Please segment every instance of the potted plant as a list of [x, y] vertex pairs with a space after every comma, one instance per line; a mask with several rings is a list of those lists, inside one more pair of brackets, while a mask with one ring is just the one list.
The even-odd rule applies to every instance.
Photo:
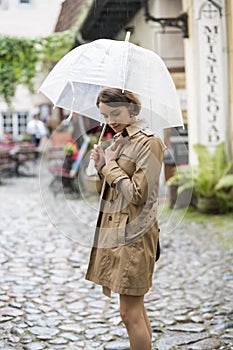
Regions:
[[203, 145], [198, 144], [193, 146], [198, 157], [198, 166], [194, 168], [192, 177], [179, 187], [178, 192], [180, 193], [188, 188], [193, 187], [194, 193], [197, 197], [197, 207], [200, 212], [207, 213], [225, 213], [233, 208], [233, 200], [232, 196], [233, 188], [233, 175], [232, 171], [233, 165], [233, 161], [227, 161], [224, 143], [220, 143], [216, 148], [212, 155], [207, 148]]
[[78, 151], [76, 143], [71, 139], [68, 139], [63, 148], [64, 153], [65, 157], [64, 161], [63, 166], [67, 171], [70, 171], [73, 163], [75, 159], [76, 159], [78, 155]]

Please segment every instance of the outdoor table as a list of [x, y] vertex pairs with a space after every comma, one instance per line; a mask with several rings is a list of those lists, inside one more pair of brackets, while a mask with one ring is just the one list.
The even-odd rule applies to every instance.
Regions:
[[12, 148], [11, 153], [12, 157], [15, 161], [15, 172], [17, 176], [35, 176], [35, 164], [38, 157], [39, 151], [37, 147], [33, 144], [26, 142], [19, 142], [21, 143], [16, 143], [14, 148]]

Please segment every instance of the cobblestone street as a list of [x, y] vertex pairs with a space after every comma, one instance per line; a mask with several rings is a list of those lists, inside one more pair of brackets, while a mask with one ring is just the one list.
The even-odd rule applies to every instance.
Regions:
[[[125, 350], [129, 349], [127, 334], [119, 316], [119, 304], [117, 294], [110, 299], [102, 295], [101, 287], [95, 286], [84, 279], [97, 212], [97, 197], [75, 199], [66, 198], [62, 195], [53, 196], [48, 187], [51, 177], [42, 169], [40, 177], [6, 179], [0, 186], [0, 217], [1, 221], [0, 232], [1, 241], [0, 256], [1, 267], [0, 276], [0, 349], [7, 350], [74, 349]], [[223, 218], [219, 219], [210, 216], [203, 221], [181, 219], [179, 214], [161, 210], [159, 217], [161, 232], [162, 254], [154, 272], [153, 287], [145, 297], [147, 309], [153, 327], [153, 349], [165, 350], [174, 349], [190, 349], [196, 350], [233, 349], [233, 273], [232, 269], [233, 253], [233, 220]]]

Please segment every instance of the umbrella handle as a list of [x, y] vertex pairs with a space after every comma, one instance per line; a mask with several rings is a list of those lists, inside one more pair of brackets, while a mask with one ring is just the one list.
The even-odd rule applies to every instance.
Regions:
[[106, 129], [107, 123], [104, 123], [104, 125], [100, 136], [98, 142], [98, 146], [102, 140], [103, 137]]
[[[93, 176], [97, 175], [97, 172], [95, 167], [95, 163], [93, 159], [90, 159], [88, 166], [86, 170], [86, 174], [89, 176]], [[107, 123], [104, 123], [104, 125], [100, 136], [98, 141], [98, 145], [100, 144], [104, 135], [106, 129]], [[94, 145], [94, 149], [96, 146], [97, 145]]]

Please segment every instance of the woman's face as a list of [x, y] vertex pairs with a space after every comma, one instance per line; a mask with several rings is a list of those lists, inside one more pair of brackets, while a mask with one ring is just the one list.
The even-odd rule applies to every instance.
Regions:
[[117, 133], [121, 131], [128, 125], [132, 122], [134, 118], [131, 118], [130, 115], [128, 108], [125, 106], [121, 106], [119, 102], [119, 106], [115, 107], [111, 107], [101, 102], [99, 104], [99, 109], [104, 118], [106, 123], [113, 129], [113, 131]]

